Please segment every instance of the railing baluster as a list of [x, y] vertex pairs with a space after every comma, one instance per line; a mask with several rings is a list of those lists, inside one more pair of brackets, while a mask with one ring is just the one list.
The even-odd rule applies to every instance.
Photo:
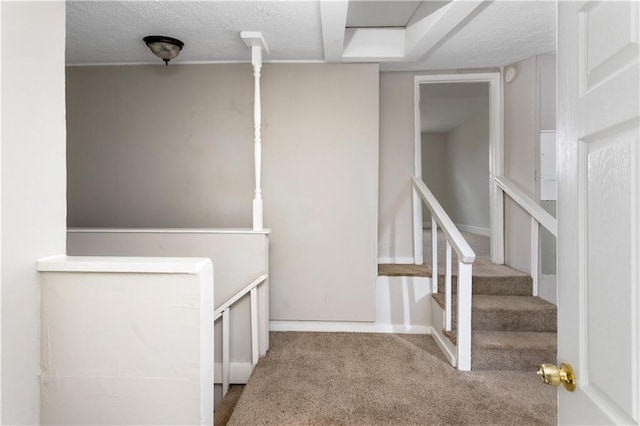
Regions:
[[539, 267], [539, 222], [531, 215], [531, 273], [533, 284], [533, 290], [532, 292], [533, 296], [538, 296]]
[[432, 213], [431, 220], [431, 228], [432, 259], [432, 283], [433, 293], [437, 293], [439, 284], [438, 281], [438, 253], [437, 232], [438, 226], [437, 221], [434, 215]]
[[257, 291], [257, 287], [254, 287], [250, 292], [251, 314], [251, 333], [252, 355], [252, 365], [254, 366], [257, 364], [259, 356], [258, 347], [258, 314]]
[[451, 258], [451, 246], [448, 240], [446, 242], [446, 254], [445, 259], [446, 263], [445, 272], [445, 331], [451, 331], [451, 321], [452, 313], [451, 302], [452, 294], [451, 281], [452, 277]]
[[472, 298], [472, 265], [458, 261], [458, 270], [457, 293], [458, 298], [457, 309], [457, 332], [458, 370], [467, 371], [471, 371], [471, 320]]
[[229, 307], [223, 311], [222, 320], [223, 335], [222, 352], [222, 366], [223, 370], [222, 385], [222, 391], [223, 397], [227, 393], [229, 389], [230, 375], [230, 336], [229, 313]]

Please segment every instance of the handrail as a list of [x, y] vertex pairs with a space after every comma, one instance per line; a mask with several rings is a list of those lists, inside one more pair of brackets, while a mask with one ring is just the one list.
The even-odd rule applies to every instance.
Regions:
[[557, 220], [530, 197], [515, 183], [506, 177], [505, 176], [495, 177], [496, 184], [531, 216], [539, 223], [543, 226], [553, 235], [557, 237]]
[[447, 238], [458, 255], [458, 259], [464, 263], [473, 263], [476, 257], [475, 253], [435, 197], [431, 192], [423, 181], [419, 177], [414, 177], [413, 180], [414, 185], [419, 195], [428, 206], [432, 214], [440, 225]]
[[247, 294], [250, 293], [251, 331], [252, 365], [255, 367], [258, 361], [259, 353], [258, 344], [258, 302], [257, 287], [267, 280], [267, 274], [262, 274], [230, 298], [218, 308], [214, 310], [214, 322], [222, 317], [222, 377], [222, 392], [224, 397], [229, 389], [230, 379], [230, 308]]
[[[432, 292], [438, 292], [438, 244], [437, 234], [439, 225], [446, 237], [444, 305], [444, 331], [449, 332], [453, 331], [452, 322], [452, 276], [451, 253], [452, 246], [456, 252], [458, 260], [456, 339], [456, 355], [451, 354], [450, 362], [454, 363], [459, 370], [466, 371], [471, 370], [471, 320], [472, 298], [472, 265], [475, 260], [475, 253], [437, 200], [420, 177], [414, 177], [413, 181], [415, 190], [425, 203], [431, 212], [432, 230], [431, 234], [432, 256]], [[434, 334], [440, 342], [439, 331]], [[443, 342], [442, 347], [446, 347]]]
[[218, 319], [222, 316], [224, 310], [228, 309], [240, 299], [254, 288], [267, 279], [266, 273], [261, 275], [230, 298], [218, 308], [214, 312], [214, 321]]

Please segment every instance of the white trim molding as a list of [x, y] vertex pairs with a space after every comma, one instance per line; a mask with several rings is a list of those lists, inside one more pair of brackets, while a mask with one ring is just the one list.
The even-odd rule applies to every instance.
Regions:
[[384, 256], [384, 257], [380, 256], [382, 257], [378, 257], [377, 262], [379, 264], [414, 264], [414, 258], [412, 257], [388, 257]]
[[[489, 84], [490, 125], [489, 124], [490, 155], [489, 164], [490, 174], [488, 183], [490, 191], [490, 215], [491, 259], [493, 263], [504, 264], [504, 220], [503, 195], [501, 190], [495, 182], [495, 177], [502, 176], [504, 167], [504, 142], [503, 93], [501, 72], [481, 72], [479, 73], [450, 73], [430, 75], [415, 75], [414, 80], [414, 136], [415, 140], [414, 157], [414, 177], [422, 177], [421, 150], [420, 86], [422, 84], [477, 82]], [[422, 260], [422, 204], [413, 190], [414, 256]]]
[[[247, 384], [253, 369], [253, 366], [251, 362], [230, 362], [230, 373], [229, 382], [232, 384]], [[214, 363], [214, 384], [222, 384], [223, 368], [223, 363]]]
[[270, 331], [317, 332], [342, 332], [365, 333], [384, 333], [407, 334], [422, 334], [426, 335], [431, 334], [432, 330], [431, 326], [425, 326], [393, 324], [385, 324], [370, 322], [344, 322], [322, 321], [283, 321], [271, 320], [269, 326]]
[[474, 226], [472, 225], [456, 224], [456, 227], [461, 231], [479, 235], [481, 235], [489, 237], [491, 236], [491, 229], [489, 228]]

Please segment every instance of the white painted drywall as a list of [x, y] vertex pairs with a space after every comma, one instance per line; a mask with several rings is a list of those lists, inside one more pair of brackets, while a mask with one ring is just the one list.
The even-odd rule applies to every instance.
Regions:
[[271, 320], [360, 321], [374, 321], [378, 207], [379, 72], [377, 64], [360, 65], [310, 64], [266, 64], [263, 70], [263, 183], [265, 206], [265, 226], [273, 230], [270, 236], [270, 294]]
[[424, 277], [401, 277], [379, 276], [376, 282], [376, 326], [381, 328], [386, 327], [396, 333], [427, 333], [427, 329], [432, 326], [431, 317], [431, 295], [430, 278]]
[[[213, 309], [213, 269], [210, 259], [181, 259], [176, 271], [189, 267], [192, 271], [188, 273], [167, 271], [167, 263], [146, 265], [147, 258], [130, 259], [104, 258], [103, 264], [109, 268], [108, 273], [84, 272], [85, 259], [67, 260], [62, 266], [69, 266], [69, 271], [43, 272], [42, 297], [42, 424], [98, 424], [111, 425], [190, 424], [211, 425], [213, 421]], [[142, 272], [126, 272], [140, 265], [146, 268]], [[110, 270], [122, 264], [122, 270]], [[153, 268], [158, 265], [163, 266], [159, 271]]]
[[[535, 173], [537, 161], [537, 147], [539, 135], [537, 88], [537, 65], [535, 56], [515, 64], [519, 71], [516, 79], [510, 83], [504, 83], [504, 123], [505, 175], [536, 200], [536, 186]], [[505, 197], [505, 264], [525, 272], [530, 272], [530, 216], [508, 197]]]
[[[67, 71], [69, 115], [69, 222], [70, 226], [119, 227], [250, 227], [253, 192], [253, 81], [250, 64], [212, 65], [102, 67], [70, 67]], [[379, 74], [378, 65], [268, 64], [262, 69], [263, 155], [263, 190], [266, 226], [274, 231], [270, 237], [271, 319], [373, 321], [377, 246]]]
[[[541, 55], [537, 57], [538, 73], [540, 130], [556, 130], [556, 55]], [[543, 274], [555, 275], [557, 262], [556, 238], [542, 227], [540, 235], [541, 255], [541, 270]], [[557, 201], [541, 201], [541, 206], [556, 218], [556, 211]]]
[[253, 195], [253, 80], [251, 66], [246, 64], [230, 65], [67, 67], [68, 172], [68, 225], [76, 227], [148, 227], [152, 228], [185, 227], [201, 228], [214, 227], [250, 227]]
[[40, 424], [40, 278], [35, 268], [38, 258], [65, 253], [66, 184], [65, 177], [65, 105], [64, 92], [65, 2], [1, 2], [2, 16], [2, 121], [1, 242], [2, 247], [1, 294], [1, 415], [0, 424]]
[[540, 55], [536, 57], [538, 70], [538, 82], [539, 104], [540, 130], [556, 130], [556, 55]]
[[[485, 100], [485, 106], [474, 115], [447, 133], [422, 133], [422, 166], [423, 178], [447, 213], [457, 225], [463, 226], [465, 230], [474, 229], [481, 229], [488, 232], [490, 226], [489, 207], [489, 122], [488, 96]], [[423, 208], [423, 221], [428, 221], [430, 217], [428, 209]]]
[[378, 257], [383, 263], [413, 263], [412, 196], [411, 180], [414, 176], [415, 138], [414, 115], [414, 77], [417, 73], [403, 72], [381, 72], [380, 77], [380, 161], [379, 169], [380, 180], [378, 214], [379, 218], [378, 229], [379, 238]]
[[[543, 55], [526, 59], [516, 64], [519, 70], [517, 78], [511, 83], [504, 84], [505, 107], [505, 174], [527, 192], [534, 200], [539, 200], [539, 172], [539, 134], [539, 130], [554, 130], [556, 109], [555, 102], [555, 55]], [[505, 201], [505, 263], [526, 272], [530, 272], [530, 216], [507, 197]], [[541, 230], [542, 272], [548, 274], [555, 274], [555, 238]], [[555, 206], [542, 202], [543, 207], [549, 211], [555, 211]]]
[[465, 229], [471, 229], [480, 228], [488, 231], [490, 227], [489, 200], [489, 109], [487, 96], [487, 104], [480, 111], [447, 134], [447, 173], [446, 177], [449, 201], [446, 211], [458, 226]]
[[[209, 257], [214, 264], [215, 307], [218, 307], [260, 275], [268, 273], [268, 236], [264, 234], [225, 234], [192, 231], [188, 233], [163, 232], [159, 230], [154, 232], [136, 232], [132, 229], [126, 232], [72, 231], [67, 234], [67, 250], [70, 255], [79, 256], [186, 256]], [[245, 297], [230, 310], [230, 322], [232, 334], [230, 352], [231, 361], [237, 363], [247, 363], [251, 361], [250, 310], [249, 298]], [[219, 320], [216, 324], [216, 359], [221, 360], [221, 346], [222, 328]], [[261, 297], [266, 297], [262, 286], [260, 292]], [[268, 318], [266, 318], [264, 327], [268, 327]]]
[[[448, 180], [447, 178], [449, 163], [447, 147], [447, 133], [440, 133], [422, 132], [421, 137], [422, 175], [423, 180], [445, 210], [449, 212], [449, 201], [447, 185]], [[424, 224], [430, 226], [431, 215], [428, 209], [423, 207], [422, 211]]]

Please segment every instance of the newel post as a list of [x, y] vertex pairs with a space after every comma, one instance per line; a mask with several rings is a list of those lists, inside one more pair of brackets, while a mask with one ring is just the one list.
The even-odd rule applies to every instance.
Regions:
[[262, 49], [268, 51], [267, 45], [260, 32], [253, 32], [243, 31], [240, 35], [247, 46], [251, 48], [254, 80], [254, 160], [255, 182], [255, 190], [253, 202], [253, 230], [259, 230], [263, 229], [263, 203], [261, 185], [262, 142], [261, 139], [261, 111], [260, 82], [262, 63]]

